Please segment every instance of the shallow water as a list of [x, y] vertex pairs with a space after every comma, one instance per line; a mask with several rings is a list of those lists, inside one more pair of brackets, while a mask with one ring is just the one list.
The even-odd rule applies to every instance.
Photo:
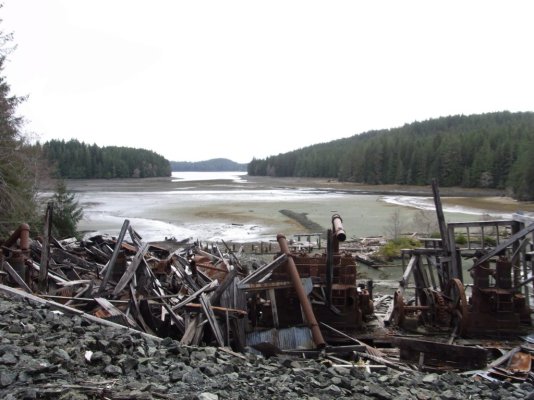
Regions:
[[[418, 230], [414, 225], [415, 217], [426, 209], [433, 209], [432, 198], [412, 196], [392, 196], [310, 188], [294, 188], [270, 187], [250, 183], [245, 173], [239, 172], [231, 173], [190, 172], [173, 174], [172, 178], [146, 181], [139, 180], [103, 181], [67, 181], [69, 188], [75, 192], [84, 210], [84, 218], [79, 224], [80, 231], [106, 233], [117, 235], [125, 218], [129, 219], [133, 227], [147, 240], [161, 240], [167, 237], [173, 237], [179, 240], [187, 238], [216, 241], [221, 240], [245, 241], [275, 240], [277, 232], [288, 236], [300, 233], [309, 233], [298, 223], [281, 214], [279, 210], [286, 209], [299, 213], [306, 213], [309, 219], [321, 225], [325, 230], [330, 227], [332, 214], [340, 213], [348, 238], [354, 238], [385, 235], [392, 223], [392, 215], [398, 209], [403, 228], [407, 231]], [[455, 222], [479, 220], [488, 211], [478, 209], [445, 207], [446, 222]]]

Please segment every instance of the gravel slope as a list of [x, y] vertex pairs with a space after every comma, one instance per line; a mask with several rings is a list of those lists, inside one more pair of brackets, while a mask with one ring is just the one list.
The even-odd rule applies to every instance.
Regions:
[[534, 398], [534, 387], [527, 383], [521, 384], [477, 382], [452, 373], [443, 374], [401, 373], [392, 370], [369, 373], [362, 368], [336, 368], [326, 361], [274, 358], [266, 359], [250, 354], [238, 357], [221, 349], [184, 347], [169, 339], [155, 341], [124, 330], [92, 324], [77, 316], [66, 316], [50, 310], [45, 306], [0, 296], [0, 398], [5, 399], [259, 399], [416, 399], [511, 399]]

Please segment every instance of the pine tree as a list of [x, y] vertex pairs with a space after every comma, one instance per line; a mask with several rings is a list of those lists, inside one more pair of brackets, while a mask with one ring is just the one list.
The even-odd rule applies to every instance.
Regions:
[[78, 236], [77, 224], [83, 216], [83, 210], [80, 206], [73, 193], [68, 191], [65, 183], [63, 180], [59, 180], [56, 187], [56, 191], [52, 199], [53, 206], [52, 229], [53, 235], [58, 238], [74, 237]]
[[[21, 223], [28, 223], [33, 224], [37, 217], [36, 188], [37, 158], [26, 145], [26, 139], [22, 133], [23, 119], [16, 114], [17, 107], [24, 99], [11, 94], [9, 85], [4, 76], [0, 76], [0, 237], [5, 237]], [[12, 36], [0, 31], [0, 72], [2, 72], [8, 55], [12, 49], [7, 46], [12, 41]]]

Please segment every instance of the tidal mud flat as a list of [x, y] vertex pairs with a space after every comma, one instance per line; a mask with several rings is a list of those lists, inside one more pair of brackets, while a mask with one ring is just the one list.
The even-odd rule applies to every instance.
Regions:
[[[332, 214], [337, 213], [342, 216], [349, 238], [385, 235], [393, 214], [397, 209], [406, 230], [416, 231], [414, 221], [421, 210], [433, 210], [433, 205], [430, 187], [374, 186], [343, 183], [328, 179], [251, 177], [241, 173], [175, 173], [174, 177], [166, 178], [111, 180], [71, 180], [67, 182], [69, 189], [75, 192], [86, 213], [79, 225], [81, 231], [117, 234], [124, 219], [130, 219], [135, 228], [145, 233], [147, 240], [160, 240], [166, 237], [174, 237], [179, 240], [185, 239], [251, 241], [274, 239], [277, 233], [283, 233], [290, 236], [295, 234], [314, 233], [298, 219], [288, 217], [291, 213], [300, 215], [312, 222], [315, 230], [319, 227], [328, 228]], [[447, 220], [457, 222], [480, 219], [509, 217], [515, 211], [534, 211], [533, 203], [519, 203], [497, 191], [450, 188], [442, 188], [441, 193]]]

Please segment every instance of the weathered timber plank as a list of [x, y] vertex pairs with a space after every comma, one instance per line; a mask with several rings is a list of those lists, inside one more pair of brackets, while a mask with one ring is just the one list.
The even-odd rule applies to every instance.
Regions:
[[288, 256], [284, 253], [268, 264], [259, 268], [251, 274], [246, 277], [240, 282], [240, 286], [245, 285], [249, 283], [255, 283], [259, 281], [262, 277], [271, 272], [278, 267], [284, 264], [287, 260]]
[[140, 329], [140, 328], [134, 319], [124, 313], [119, 309], [112, 304], [106, 299], [98, 297], [95, 297], [95, 301], [111, 315], [114, 316], [119, 316], [123, 318], [132, 328], [136, 329]]
[[22, 297], [40, 304], [44, 304], [52, 308], [66, 313], [70, 315], [77, 315], [81, 318], [97, 324], [121, 329], [129, 331], [150, 339], [158, 343], [162, 341], [163, 339], [132, 328], [99, 318], [79, 310], [53, 301], [49, 301], [29, 293], [26, 293], [18, 289], [0, 284], [0, 292], [10, 297]]
[[533, 223], [514, 234], [507, 240], [503, 242], [497, 246], [490, 252], [477, 259], [473, 266], [468, 270], [470, 270], [483, 263], [496, 255], [511, 245], [516, 241], [522, 238], [534, 230], [534, 223]]
[[129, 221], [130, 220], [126, 219], [123, 224], [116, 244], [111, 258], [107, 266], [104, 279], [102, 281], [98, 291], [98, 294], [100, 297], [105, 290], [110, 277], [111, 277], [111, 273], [115, 263], [118, 257], [121, 247], [123, 241], [126, 233], [129, 226]]
[[4, 271], [8, 273], [11, 278], [16, 281], [19, 286], [28, 293], [32, 293], [32, 291], [21, 276], [19, 275], [7, 261], [3, 261], [3, 267]]
[[202, 293], [200, 296], [200, 303], [202, 306], [203, 311], [213, 332], [217, 342], [220, 347], [224, 346], [224, 342], [223, 335], [220, 329], [220, 327], [211, 307], [210, 301], [206, 293]]
[[130, 281], [139, 266], [145, 255], [148, 250], [149, 244], [145, 242], [139, 249], [128, 267], [117, 284], [113, 292], [113, 296], [115, 296], [123, 290]]

